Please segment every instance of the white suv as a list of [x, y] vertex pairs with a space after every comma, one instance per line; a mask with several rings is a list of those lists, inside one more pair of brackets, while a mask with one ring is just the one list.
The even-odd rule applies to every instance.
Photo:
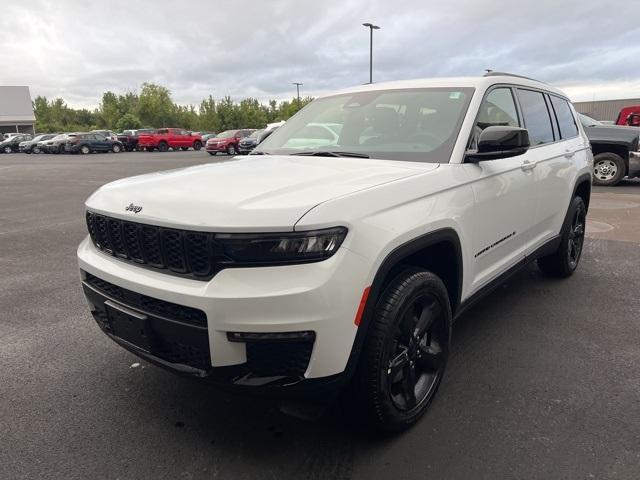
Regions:
[[[416, 80], [361, 86], [316, 99], [283, 125], [250, 155], [229, 161], [123, 179], [100, 188], [86, 202], [89, 235], [77, 249], [84, 291], [97, 324], [114, 341], [147, 360], [179, 372], [223, 384], [286, 392], [323, 392], [346, 384], [355, 385], [362, 405], [381, 429], [400, 430], [414, 423], [427, 409], [443, 376], [450, 346], [452, 322], [472, 303], [526, 263], [536, 260], [544, 273], [561, 277], [571, 276], [580, 259], [591, 186], [592, 157], [588, 141], [566, 96], [544, 83], [509, 74], [490, 74], [481, 78]], [[323, 143], [309, 137], [309, 125], [339, 125], [336, 136]]]

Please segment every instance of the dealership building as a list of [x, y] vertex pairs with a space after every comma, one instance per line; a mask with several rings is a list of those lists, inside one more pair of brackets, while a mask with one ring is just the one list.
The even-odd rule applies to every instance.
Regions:
[[35, 133], [35, 117], [29, 89], [27, 86], [0, 86], [0, 133], [9, 133], [13, 132], [30, 133]]
[[616, 121], [619, 113], [625, 107], [637, 105], [640, 105], [640, 98], [631, 98], [629, 99], [593, 101], [581, 102], [573, 102], [574, 107], [578, 112], [600, 121]]

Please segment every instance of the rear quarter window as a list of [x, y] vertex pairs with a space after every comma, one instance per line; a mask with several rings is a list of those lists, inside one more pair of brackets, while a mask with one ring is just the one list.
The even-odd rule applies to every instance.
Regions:
[[551, 95], [550, 96], [551, 102], [556, 115], [560, 131], [561, 139], [570, 138], [578, 135], [578, 130], [574, 116], [568, 103], [565, 99]]

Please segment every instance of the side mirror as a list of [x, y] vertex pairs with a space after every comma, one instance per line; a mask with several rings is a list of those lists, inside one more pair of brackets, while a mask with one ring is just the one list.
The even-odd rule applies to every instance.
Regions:
[[477, 150], [471, 150], [466, 153], [465, 160], [470, 163], [477, 163], [482, 161], [513, 157], [524, 154], [530, 146], [528, 131], [524, 128], [507, 126], [489, 126], [480, 133], [477, 144]]

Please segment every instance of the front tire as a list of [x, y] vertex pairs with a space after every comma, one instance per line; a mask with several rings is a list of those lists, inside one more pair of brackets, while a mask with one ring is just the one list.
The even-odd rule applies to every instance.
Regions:
[[12, 153], [12, 148], [10, 146], [6, 146], [5, 148], [4, 146], [4, 153], [8, 154], [11, 153]]
[[595, 185], [606, 186], [613, 186], [619, 183], [625, 175], [625, 171], [626, 169], [624, 161], [620, 156], [614, 153], [607, 152], [595, 155], [594, 160], [594, 167], [593, 182]]
[[377, 427], [386, 431], [402, 431], [416, 423], [428, 409], [442, 380], [448, 356], [452, 313], [446, 288], [439, 276], [427, 271], [411, 268], [399, 273], [384, 291], [377, 303], [359, 367], [357, 385], [360, 400], [359, 405], [365, 405], [370, 418]]
[[227, 154], [230, 155], [236, 155], [237, 153], [237, 152], [236, 148], [234, 144], [230, 144], [227, 148]]
[[193, 145], [193, 149], [196, 151], [199, 151], [202, 147], [202, 143], [199, 141], [195, 141]]
[[82, 147], [81, 145], [80, 152], [81, 154], [85, 155], [90, 153], [90, 149], [87, 145], [83, 145]]
[[112, 152], [115, 153], [120, 153], [122, 149], [120, 145], [118, 144], [113, 144], [112, 148]]
[[581, 197], [574, 197], [571, 203], [567, 217], [562, 231], [560, 245], [557, 251], [550, 255], [541, 258], [537, 260], [538, 265], [542, 272], [549, 276], [560, 278], [565, 278], [571, 276], [577, 268], [583, 249], [586, 220], [586, 208], [584, 202]]
[[161, 152], [167, 152], [169, 148], [167, 143], [165, 142], [161, 142], [158, 146], [158, 150]]

